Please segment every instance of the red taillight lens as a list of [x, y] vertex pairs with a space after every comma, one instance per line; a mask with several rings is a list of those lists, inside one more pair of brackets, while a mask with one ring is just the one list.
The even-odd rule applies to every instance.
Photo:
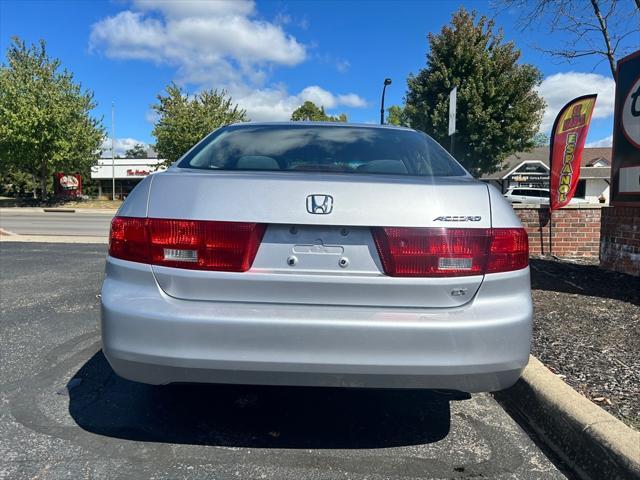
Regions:
[[391, 276], [414, 277], [443, 276], [476, 275], [484, 273], [490, 237], [487, 229], [408, 228], [389, 227], [391, 228], [377, 228], [373, 230], [375, 242], [386, 273]]
[[492, 240], [486, 272], [491, 273], [511, 271], [528, 267], [529, 251], [528, 236], [524, 228], [494, 228], [492, 231]]
[[138, 262], [149, 263], [149, 245], [147, 227], [147, 218], [119, 217], [115, 217], [111, 223], [109, 243], [109, 255], [116, 258]]
[[[149, 219], [152, 264], [192, 269], [227, 271], [241, 272], [246, 271], [251, 267], [264, 233], [265, 226], [261, 224], [229, 222]], [[195, 252], [188, 261], [177, 259], [177, 255], [170, 256], [171, 251]]]
[[[172, 267], [192, 269], [241, 272], [246, 271], [251, 267], [265, 231], [265, 225], [252, 223], [158, 219], [143, 219], [124, 217], [116, 217], [112, 223], [109, 254], [117, 258]], [[130, 224], [136, 226], [138, 231], [140, 225], [144, 225], [143, 231], [146, 248], [136, 250], [141, 255], [122, 255], [122, 249], [111, 247], [121, 243], [128, 244], [127, 232], [132, 231], [125, 227]], [[142, 237], [137, 234], [136, 239]]]
[[494, 229], [403, 228], [386, 227], [373, 229], [374, 240], [386, 274], [398, 277], [432, 277], [477, 275], [519, 269], [528, 266], [528, 245], [526, 231], [520, 228]]

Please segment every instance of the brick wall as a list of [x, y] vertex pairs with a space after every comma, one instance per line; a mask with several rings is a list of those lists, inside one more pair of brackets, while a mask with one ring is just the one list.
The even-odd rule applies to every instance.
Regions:
[[[598, 204], [587, 204], [583, 205], [572, 205], [553, 212], [552, 245], [553, 249], [551, 253], [559, 257], [598, 257], [600, 245], [600, 223], [602, 206]], [[521, 220], [529, 236], [530, 253], [535, 255], [546, 254], [550, 253], [549, 248], [549, 208], [515, 204], [514, 209]]]
[[602, 209], [601, 245], [600, 250], [600, 263], [601, 267], [633, 275], [640, 276], [640, 207], [607, 207]]

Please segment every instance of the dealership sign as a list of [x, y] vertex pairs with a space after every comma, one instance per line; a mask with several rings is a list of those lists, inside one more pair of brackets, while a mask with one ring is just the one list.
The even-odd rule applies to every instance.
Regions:
[[148, 169], [128, 169], [126, 173], [128, 177], [129, 176], [132, 176], [141, 177], [149, 175], [152, 172]]
[[618, 61], [617, 72], [613, 140], [611, 205], [623, 205], [640, 206], [640, 50]]
[[54, 174], [54, 191], [56, 195], [68, 197], [76, 197], [82, 194], [82, 177], [78, 174], [70, 174], [59, 172]]
[[62, 175], [59, 179], [59, 183], [62, 189], [66, 190], [70, 190], [77, 189], [80, 183], [79, 180], [76, 176], [68, 175]]
[[161, 165], [165, 162], [160, 159], [114, 159], [112, 165], [112, 160], [108, 158], [101, 158], [96, 165], [91, 168], [91, 179], [110, 179], [114, 177], [121, 180], [128, 179], [141, 179], [151, 174], [166, 169]]

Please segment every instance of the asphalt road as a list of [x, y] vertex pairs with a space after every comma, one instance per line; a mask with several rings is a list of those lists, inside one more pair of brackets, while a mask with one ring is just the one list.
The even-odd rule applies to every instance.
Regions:
[[114, 213], [90, 213], [79, 211], [75, 213], [46, 212], [23, 209], [1, 209], [0, 214], [0, 227], [10, 232], [23, 235], [42, 235], [89, 236], [107, 237], [110, 223]]
[[100, 352], [99, 321], [99, 295], [106, 246], [102, 245], [23, 243], [0, 243], [0, 479], [160, 478], [219, 479], [332, 479], [461, 478], [552, 479], [565, 478], [535, 444], [488, 394], [469, 395], [443, 392], [197, 385], [153, 387], [124, 380], [115, 375]]

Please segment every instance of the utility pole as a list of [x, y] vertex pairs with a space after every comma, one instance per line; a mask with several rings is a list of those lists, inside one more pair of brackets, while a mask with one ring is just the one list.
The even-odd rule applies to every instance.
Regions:
[[112, 122], [111, 129], [111, 139], [112, 173], [112, 201], [115, 201], [115, 152], [114, 148], [115, 134], [115, 111], [114, 102], [112, 102], [111, 117], [111, 124]]

